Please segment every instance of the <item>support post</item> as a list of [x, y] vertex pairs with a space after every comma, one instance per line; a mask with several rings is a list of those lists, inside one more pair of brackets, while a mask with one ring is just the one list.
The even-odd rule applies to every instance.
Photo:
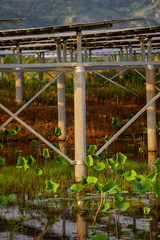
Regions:
[[122, 63], [123, 59], [123, 49], [121, 49], [120, 52], [120, 60]]
[[[64, 73], [62, 76], [57, 79], [57, 87], [58, 103], [58, 125], [61, 129], [61, 131], [62, 135], [59, 138], [59, 140], [65, 140], [66, 138], [66, 118], [65, 101], [65, 82]], [[57, 62], [61, 62], [61, 46], [59, 42], [58, 41], [56, 46], [57, 48]]]
[[[20, 105], [23, 103], [23, 80], [21, 72], [16, 72], [15, 76], [15, 80], [16, 96], [16, 103]], [[21, 62], [21, 54], [20, 49], [21, 48], [17, 47], [17, 63], [20, 64]]]
[[63, 62], [67, 62], [67, 48], [66, 41], [64, 41], [63, 44]]
[[73, 50], [71, 48], [70, 53], [70, 61], [73, 62]]
[[148, 58], [147, 56], [147, 60], [149, 61], [152, 61], [152, 53], [151, 42], [151, 38], [149, 38], [147, 42]]
[[144, 42], [144, 38], [140, 38], [141, 54], [141, 61], [145, 61], [145, 51]]
[[[157, 145], [156, 134], [156, 111], [155, 102], [147, 108], [147, 129], [148, 147], [148, 164], [149, 168], [153, 169], [152, 164], [155, 162], [156, 158]], [[148, 65], [146, 69], [146, 102], [148, 103], [155, 95], [155, 81], [154, 70], [154, 66], [152, 65]]]
[[87, 62], [88, 58], [87, 47], [85, 47], [84, 50], [84, 61]]
[[128, 61], [128, 46], [126, 46], [125, 49], [126, 57], [126, 61]]
[[[76, 162], [75, 169], [75, 180], [76, 182], [80, 182], [83, 176], [86, 177], [86, 167], [84, 163], [84, 159], [86, 155], [86, 92], [85, 73], [85, 69], [84, 67], [79, 65], [79, 66], [75, 67], [74, 70], [74, 119], [75, 139], [75, 158]], [[81, 36], [81, 32], [77, 32], [77, 57], [78, 63], [82, 63], [82, 55]]]
[[[38, 55], [38, 59], [39, 63], [43, 63], [44, 59], [44, 56], [42, 54], [44, 53], [39, 53]], [[39, 78], [42, 82], [43, 80], [43, 72], [39, 72]]]
[[133, 61], [132, 56], [132, 46], [129, 46], [129, 60], [132, 61]]

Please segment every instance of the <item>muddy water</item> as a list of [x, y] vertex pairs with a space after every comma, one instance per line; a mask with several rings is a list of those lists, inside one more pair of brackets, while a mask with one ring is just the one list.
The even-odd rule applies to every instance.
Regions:
[[[142, 209], [136, 209], [132, 212], [128, 213], [122, 212], [115, 212], [111, 210], [105, 213], [99, 213], [95, 224], [93, 227], [93, 220], [96, 212], [98, 199], [96, 195], [88, 196], [84, 198], [46, 199], [29, 200], [27, 194], [22, 197], [17, 196], [17, 199], [12, 204], [2, 208], [0, 208], [1, 215], [0, 216], [0, 239], [30, 240], [33, 239], [77, 239], [82, 240], [89, 239], [93, 239], [93, 236], [97, 233], [103, 234], [109, 237], [109, 239], [124, 239], [128, 240], [133, 239], [158, 239], [159, 231], [159, 225], [160, 223], [157, 216], [148, 217], [144, 217]], [[142, 203], [140, 204], [145, 204], [147, 200], [145, 196], [141, 196], [141, 199], [135, 195], [133, 199]]]
[[[66, 198], [40, 199], [31, 200], [27, 195], [17, 196], [13, 203], [6, 206], [0, 206], [0, 239], [26, 240], [37, 239], [77, 239], [82, 240], [89, 239], [93, 239], [94, 234], [99, 233], [104, 234], [111, 239], [124, 239], [128, 240], [133, 239], [143, 239], [148, 240], [157, 239], [160, 234], [159, 225], [159, 210], [156, 203], [156, 210], [155, 207], [155, 203], [150, 206], [153, 213], [151, 216], [144, 216], [142, 205], [149, 204], [149, 196], [140, 195], [142, 196], [123, 196], [136, 201], [136, 205], [133, 207], [133, 211], [125, 212], [114, 212], [112, 209], [104, 213], [99, 213], [93, 228], [93, 220], [98, 208], [98, 201], [100, 201], [97, 195], [93, 195], [87, 194], [80, 198], [71, 197], [71, 193], [67, 192]], [[107, 157], [114, 156], [117, 152], [121, 152], [127, 155], [128, 160], [141, 161], [147, 161], [146, 142], [144, 139], [122, 138], [114, 142], [106, 151]], [[26, 156], [31, 154], [36, 157], [42, 156], [42, 151], [45, 146], [42, 144], [33, 147], [28, 143], [8, 143], [2, 154], [6, 155], [10, 164], [17, 164], [17, 156], [21, 155]], [[74, 160], [74, 145], [71, 143], [62, 143], [61, 149], [64, 152]], [[91, 144], [96, 144], [99, 148], [106, 142], [98, 139], [87, 139], [87, 148]], [[139, 150], [140, 146], [145, 151], [140, 155]]]
[[[146, 139], [140, 138], [135, 139], [126, 137], [124, 137], [118, 139], [111, 144], [105, 151], [107, 155], [107, 157], [111, 157], [115, 156], [117, 152], [121, 152], [127, 156], [128, 160], [147, 162], [147, 148]], [[7, 155], [7, 158], [11, 164], [13, 163], [17, 163], [17, 156], [21, 155], [24, 156], [31, 155], [39, 157], [42, 155], [42, 151], [44, 147], [47, 147], [42, 143], [37, 146], [31, 146], [30, 143], [26, 142], [23, 143], [15, 142], [12, 143], [8, 143], [6, 147], [0, 152], [4, 155]], [[59, 143], [61, 151], [65, 153], [67, 155], [72, 159], [74, 159], [74, 144], [69, 142], [62, 142], [60, 143]], [[90, 145], [97, 145], [98, 149], [105, 144], [105, 140], [101, 139], [95, 139], [97, 138], [93, 139], [87, 139], [87, 149], [88, 149]], [[139, 153], [139, 148], [143, 148], [143, 153]]]

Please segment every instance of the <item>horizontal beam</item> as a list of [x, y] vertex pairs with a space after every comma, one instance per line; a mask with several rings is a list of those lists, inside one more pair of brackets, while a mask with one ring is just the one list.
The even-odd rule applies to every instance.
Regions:
[[6, 71], [11, 69], [14, 72], [25, 72], [27, 68], [28, 69], [32, 70], [38, 69], [42, 71], [44, 71], [44, 67], [46, 69], [53, 69], [59, 67], [63, 68], [72, 67], [82, 66], [85, 67], [124, 67], [140, 66], [145, 67], [148, 65], [152, 65], [156, 67], [159, 67], [160, 65], [160, 61], [130, 61], [127, 62], [87, 62], [79, 63], [75, 62], [65, 63], [44, 63], [26, 64], [0, 64], [0, 71]]

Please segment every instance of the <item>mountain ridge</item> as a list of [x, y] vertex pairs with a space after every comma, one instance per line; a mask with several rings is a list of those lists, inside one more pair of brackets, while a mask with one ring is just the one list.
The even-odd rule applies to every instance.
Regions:
[[107, 0], [109, 1], [103, 0], [80, 0], [82, 1], [74, 0], [45, 0], [47, 1], [41, 0], [0, 0], [0, 19], [15, 18], [28, 18], [20, 23], [14, 23], [0, 24], [0, 29], [22, 28], [39, 27], [59, 25], [75, 23], [82, 22], [92, 22], [119, 19], [139, 17], [143, 17], [145, 19], [141, 21], [122, 24], [117, 24], [116, 26], [117, 28], [130, 27], [138, 27], [156, 25], [160, 25], [160, 0], [140, 0], [142, 1], [134, 0], [113, 0]]

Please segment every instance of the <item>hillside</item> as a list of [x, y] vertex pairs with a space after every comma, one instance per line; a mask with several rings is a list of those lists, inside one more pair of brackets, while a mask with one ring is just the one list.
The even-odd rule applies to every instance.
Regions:
[[[156, 25], [160, 25], [160, 0], [113, 0], [78, 0], [39, 0], [0, 0], [0, 18], [26, 18], [28, 19], [20, 23], [9, 23], [0, 25], [0, 29], [20, 28], [29, 27], [49, 26], [54, 25], [58, 25], [79, 22], [85, 22], [100, 21], [114, 19], [120, 19], [140, 16], [141, 17], [145, 17], [143, 21], [130, 24], [131, 27], [138, 26]], [[120, 25], [115, 27], [122, 27], [129, 26], [129, 24], [125, 25]]]

